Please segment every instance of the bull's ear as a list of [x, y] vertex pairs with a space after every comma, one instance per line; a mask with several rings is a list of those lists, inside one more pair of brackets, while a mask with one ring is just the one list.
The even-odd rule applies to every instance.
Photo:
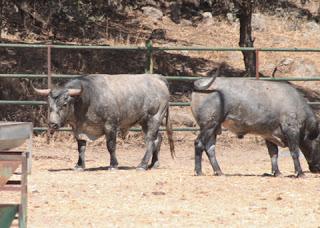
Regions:
[[81, 89], [68, 89], [68, 95], [71, 96], [80, 96], [83, 90], [83, 88], [81, 84]]
[[52, 89], [39, 89], [35, 88], [31, 82], [30, 83], [30, 84], [33, 90], [39, 95], [44, 96], [48, 96], [51, 90]]

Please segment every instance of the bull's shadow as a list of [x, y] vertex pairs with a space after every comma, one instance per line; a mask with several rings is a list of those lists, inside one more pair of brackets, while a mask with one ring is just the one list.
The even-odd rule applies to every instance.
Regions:
[[[98, 167], [88, 168], [84, 169], [84, 172], [89, 171], [103, 171], [101, 170], [111, 171], [110, 168], [110, 166], [102, 166]], [[67, 171], [78, 172], [75, 169], [71, 168], [65, 168], [61, 169], [48, 169], [49, 172], [60, 172]], [[121, 170], [134, 170], [137, 168], [133, 166], [119, 166], [117, 170], [114, 171]]]
[[[283, 175], [278, 177], [274, 177], [271, 173], [255, 174], [251, 174], [233, 173], [224, 173], [223, 176], [232, 177], [254, 177], [271, 178], [297, 178], [296, 176], [292, 174], [288, 175]], [[320, 175], [314, 174], [310, 176], [309, 175], [304, 177], [305, 178], [320, 178]], [[313, 174], [309, 171], [304, 171], [304, 174]]]

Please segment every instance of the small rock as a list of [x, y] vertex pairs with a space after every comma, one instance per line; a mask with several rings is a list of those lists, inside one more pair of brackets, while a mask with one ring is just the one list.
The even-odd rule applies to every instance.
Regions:
[[314, 21], [313, 21], [306, 23], [306, 27], [307, 29], [312, 31], [313, 32], [318, 32], [320, 28], [319, 24]]
[[204, 19], [212, 18], [213, 17], [211, 12], [205, 12], [201, 14]]
[[156, 20], [158, 20], [162, 19], [163, 15], [162, 11], [159, 10], [153, 7], [147, 6], [141, 8], [143, 12], [143, 14], [145, 14], [147, 16]]
[[166, 195], [166, 193], [161, 191], [155, 191], [157, 192], [152, 192], [153, 195]]
[[252, 29], [256, 31], [262, 32], [266, 30], [266, 21], [264, 16], [260, 14], [253, 14], [252, 17]]

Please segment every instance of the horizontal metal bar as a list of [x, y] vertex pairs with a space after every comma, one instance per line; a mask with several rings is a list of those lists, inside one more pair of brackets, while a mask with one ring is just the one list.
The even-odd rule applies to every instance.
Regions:
[[[260, 77], [259, 80], [274, 81], [320, 81], [320, 77], [289, 77], [279, 78], [281, 77], [273, 78], [266, 78]], [[256, 80], [255, 78], [254, 80]]]
[[313, 106], [320, 105], [320, 102], [306, 102], [310, 105]]
[[254, 51], [258, 48], [250, 47], [153, 47], [153, 50], [161, 50], [166, 51], [164, 50], [171, 51]]
[[172, 106], [190, 106], [190, 102], [169, 102], [169, 105]]
[[41, 44], [14, 44], [4, 43], [0, 43], [0, 47], [9, 48], [47, 48], [49, 45], [51, 48], [62, 49], [100, 49], [119, 50], [146, 50], [148, 49], [144, 46], [114, 46], [94, 45], [67, 45]]
[[17, 105], [44, 105], [48, 103], [45, 101], [36, 101], [20, 100], [0, 100], [0, 105], [12, 105], [10, 104]]
[[275, 51], [276, 52], [320, 52], [320, 48], [256, 48], [257, 50], [265, 52]]
[[159, 50], [176, 51], [257, 51], [255, 50], [266, 52], [274, 51], [275, 52], [320, 52], [320, 48], [264, 48], [246, 47], [151, 47], [155, 50]]
[[[270, 52], [268, 51], [285, 52], [320, 52], [320, 48], [266, 48], [244, 47], [203, 47], [200, 46], [196, 47], [149, 47], [154, 50], [185, 51], [257, 51], [255, 50]], [[58, 45], [52, 44], [26, 44], [0, 43], [0, 47], [10, 48], [14, 47], [15, 48], [47, 48], [49, 45], [51, 48], [64, 49], [98, 49], [121, 50], [148, 50], [148, 48], [144, 46], [116, 46], [94, 45], [78, 45], [62, 44], [64, 45], [56, 44]]]
[[[22, 100], [0, 100], [0, 105], [9, 105], [13, 104], [14, 105], [47, 105], [47, 101], [40, 101]], [[169, 102], [169, 105], [172, 106], [190, 106], [190, 102]]]
[[[176, 131], [197, 131], [201, 129], [198, 128], [186, 127], [184, 128], [174, 128], [171, 130]], [[36, 131], [46, 131], [49, 129], [45, 127], [34, 127], [33, 130]], [[129, 131], [138, 132], [142, 131], [141, 130], [141, 128], [130, 128]], [[57, 130], [59, 131], [71, 131], [71, 128], [61, 128], [59, 129]], [[163, 128], [160, 128], [160, 131], [164, 131], [167, 129]]]
[[[279, 77], [275, 78], [265, 77], [260, 77], [260, 80], [279, 81], [320, 81], [320, 77], [314, 76], [316, 77], [285, 77], [281, 78]], [[33, 79], [40, 78], [47, 78], [47, 74], [0, 74], [0, 78], [35, 78]], [[165, 76], [166, 79], [169, 80], [183, 81], [187, 81], [191, 80], [192, 81], [200, 79], [205, 77], [195, 76]], [[70, 79], [80, 77], [85, 75], [79, 75], [73, 74], [75, 75], [69, 74], [54, 74], [53, 73], [52, 78], [59, 78]], [[234, 78], [242, 78], [240, 77], [231, 77]], [[251, 78], [252, 80], [256, 80], [255, 78]]]
[[190, 81], [196, 80], [204, 77], [198, 77], [194, 76], [196, 77], [184, 76], [166, 76], [164, 77], [168, 80], [174, 80], [185, 81], [192, 80]]
[[0, 43], [0, 47], [11, 48], [47, 48], [48, 45], [44, 44], [25, 44], [9, 43]]
[[[49, 77], [45, 74], [0, 74], [0, 78], [35, 78], [33, 79], [40, 78], [45, 78]], [[203, 77], [199, 77], [193, 76], [195, 77], [189, 76], [163, 76], [168, 80], [196, 80], [201, 78]], [[52, 74], [52, 78], [62, 78], [69, 79], [83, 76], [85, 75], [81, 75], [63, 74]]]
[[[0, 78], [35, 78], [33, 79], [40, 78], [46, 78], [49, 76], [46, 74], [0, 74]], [[80, 77], [85, 75], [80, 75], [62, 74], [52, 74], [52, 78], [67, 78], [65, 79]]]
[[146, 50], [148, 49], [144, 46], [111, 46], [93, 45], [51, 45], [52, 48], [61, 49], [99, 49], [116, 50]]
[[[40, 101], [22, 100], [0, 100], [0, 105], [46, 105], [48, 104], [47, 101]], [[169, 105], [172, 106], [189, 106], [192, 104], [189, 102], [169, 102]], [[320, 102], [307, 102], [308, 104], [313, 105], [320, 105]]]

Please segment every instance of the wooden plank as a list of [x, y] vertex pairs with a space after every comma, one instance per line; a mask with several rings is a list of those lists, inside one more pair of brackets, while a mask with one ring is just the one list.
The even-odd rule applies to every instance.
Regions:
[[14, 171], [18, 168], [20, 162], [16, 161], [0, 161], [0, 187], [4, 186], [12, 175], [13, 175]]

